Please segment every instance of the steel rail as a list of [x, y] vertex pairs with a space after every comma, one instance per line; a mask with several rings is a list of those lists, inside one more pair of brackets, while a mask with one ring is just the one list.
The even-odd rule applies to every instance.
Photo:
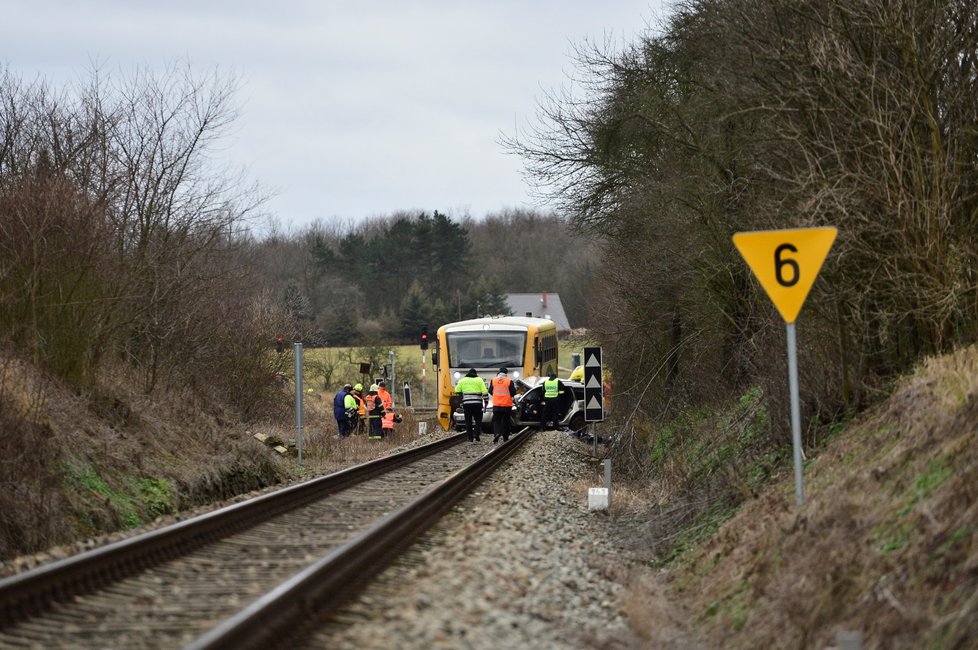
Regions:
[[350, 598], [365, 585], [367, 580], [380, 571], [417, 537], [439, 520], [443, 513], [462, 498], [487, 475], [491, 473], [526, 441], [535, 430], [527, 427], [514, 436], [512, 440], [492, 450], [467, 467], [457, 472], [294, 576], [191, 643], [183, 650], [203, 650], [293, 647], [292, 640], [305, 632], [316, 615], [330, 605]]
[[53, 603], [96, 591], [100, 588], [147, 568], [188, 553], [207, 544], [370, 478], [387, 472], [462, 442], [465, 438], [463, 433], [421, 446], [368, 462], [285, 488], [168, 526], [94, 549], [0, 580], [0, 629], [49, 609]]

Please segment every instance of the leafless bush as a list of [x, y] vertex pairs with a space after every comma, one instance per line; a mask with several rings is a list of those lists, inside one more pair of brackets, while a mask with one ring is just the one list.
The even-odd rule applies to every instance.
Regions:
[[247, 217], [261, 200], [255, 189], [219, 167], [209, 154], [236, 114], [231, 104], [235, 81], [218, 75], [196, 75], [187, 67], [175, 65], [157, 76], [140, 69], [116, 81], [93, 70], [88, 85], [56, 94], [42, 82], [25, 84], [7, 72], [0, 74], [0, 227], [2, 254], [0, 281], [0, 335], [28, 347], [37, 360], [75, 384], [90, 384], [104, 355], [116, 355], [138, 371], [143, 388], [149, 392], [162, 380], [226, 398], [241, 407], [255, 408], [258, 394], [269, 387], [273, 369], [268, 349], [274, 331], [281, 331], [281, 319], [266, 297], [257, 296], [255, 277], [240, 249]]
[[88, 380], [107, 315], [118, 303], [109, 286], [103, 282], [107, 270], [105, 262], [109, 239], [104, 209], [93, 204], [61, 175], [43, 166], [14, 184], [0, 184], [0, 260], [0, 305], [0, 326], [10, 340], [33, 353], [34, 359], [72, 382], [84, 383]]
[[61, 475], [57, 450], [58, 446], [53, 432], [40, 421], [44, 403], [43, 387], [35, 384], [33, 373], [24, 372], [14, 357], [3, 355], [0, 364], [0, 483], [0, 510], [4, 517], [4, 525], [0, 529], [0, 557], [5, 558], [32, 551], [63, 532], [64, 521], [51, 515], [65, 507], [60, 487]]

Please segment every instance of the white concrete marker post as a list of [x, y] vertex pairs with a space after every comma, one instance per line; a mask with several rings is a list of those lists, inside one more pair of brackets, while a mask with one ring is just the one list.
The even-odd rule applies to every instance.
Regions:
[[607, 488], [589, 488], [588, 495], [588, 504], [589, 510], [604, 510], [608, 509], [609, 503], [609, 492]]
[[603, 463], [605, 471], [605, 487], [601, 488], [589, 488], [588, 493], [588, 506], [589, 510], [605, 510], [610, 507], [611, 485], [611, 459], [604, 459]]

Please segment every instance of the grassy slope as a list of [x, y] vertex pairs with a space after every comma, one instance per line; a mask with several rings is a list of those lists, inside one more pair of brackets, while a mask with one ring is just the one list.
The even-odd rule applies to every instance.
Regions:
[[706, 542], [682, 554], [671, 568], [673, 593], [687, 610], [690, 630], [710, 647], [741, 648], [774, 647], [820, 648], [833, 645], [839, 631], [861, 631], [867, 647], [908, 648], [966, 648], [978, 645], [978, 377], [978, 347], [927, 361], [917, 373], [903, 381], [887, 401], [846, 428], [805, 464], [806, 503], [800, 510], [795, 507], [793, 476], [788, 466], [771, 487], [745, 505]]
[[88, 537], [145, 524], [157, 517], [282, 481], [288, 474], [288, 466], [273, 454], [255, 453], [255, 443], [243, 426], [230, 422], [224, 413], [205, 413], [188, 391], [151, 397], [140, 393], [121, 371], [110, 374], [96, 389], [74, 390], [55, 381], [25, 361], [0, 356], [0, 483], [4, 488], [0, 493], [0, 560]]
[[[241, 424], [222, 414], [206, 414], [188, 394], [143, 395], [117, 371], [95, 390], [75, 391], [48, 378], [27, 363], [0, 356], [0, 487], [0, 576], [30, 566], [34, 558], [13, 559], [40, 550], [140, 527], [159, 517], [170, 519], [179, 511], [202, 507], [252, 491], [362, 463], [417, 439], [418, 420], [408, 411], [392, 438], [380, 442], [361, 439], [337, 440], [331, 393], [315, 389], [304, 398], [303, 467], [296, 464], [294, 446], [290, 455], [280, 455], [253, 438], [255, 432], [265, 433], [281, 441], [295, 443], [294, 393], [284, 385], [278, 411], [259, 423]], [[52, 558], [78, 549], [66, 547], [54, 549]]]

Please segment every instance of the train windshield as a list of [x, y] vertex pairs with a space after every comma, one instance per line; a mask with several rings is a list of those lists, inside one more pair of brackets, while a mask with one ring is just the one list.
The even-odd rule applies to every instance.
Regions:
[[450, 368], [488, 368], [509, 367], [522, 368], [527, 336], [527, 332], [513, 331], [462, 331], [446, 333]]

